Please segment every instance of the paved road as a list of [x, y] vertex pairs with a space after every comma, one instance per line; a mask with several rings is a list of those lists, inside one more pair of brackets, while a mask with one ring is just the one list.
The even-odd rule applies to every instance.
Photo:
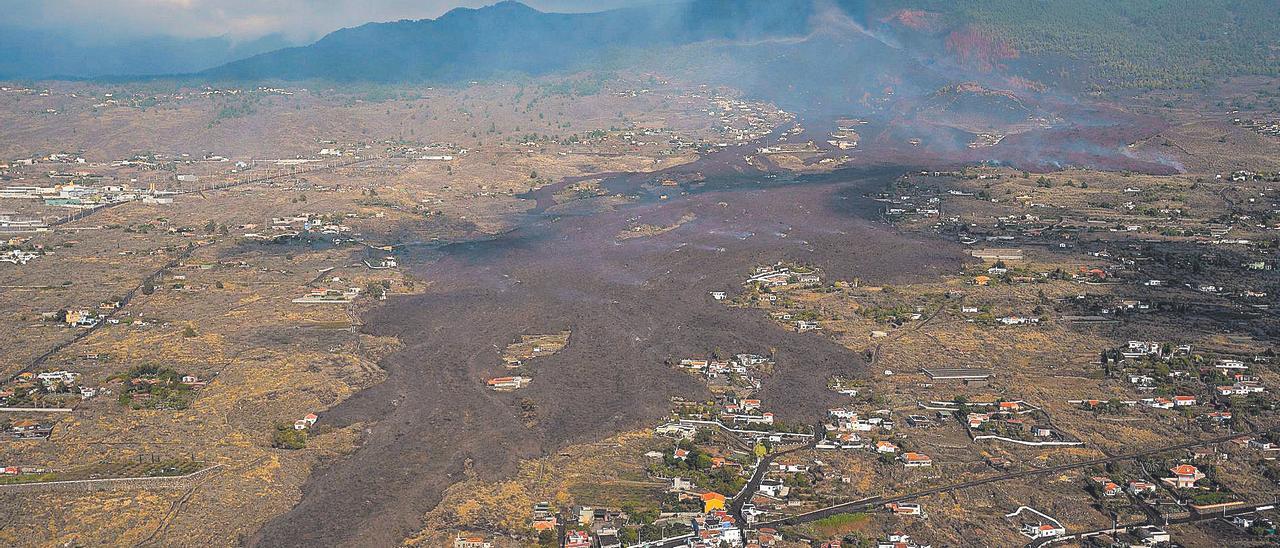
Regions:
[[1127, 532], [1139, 527], [1150, 525], [1162, 526], [1198, 522], [1221, 518], [1227, 518], [1275, 508], [1277, 503], [1273, 502], [1259, 503], [1230, 509], [1223, 513], [1213, 513], [1196, 515], [1153, 523], [1154, 520], [1147, 520], [1142, 522], [1120, 526], [1116, 528], [1106, 528], [1085, 532], [1037, 540], [1027, 544], [1027, 548], [1039, 548], [1057, 542], [1085, 538], [1118, 532]]
[[147, 284], [153, 284], [167, 270], [176, 267], [182, 261], [191, 256], [194, 251], [203, 247], [193, 244], [184, 249], [178, 256], [150, 274], [139, 284], [125, 293], [121, 298], [120, 306], [111, 310], [99, 318], [99, 322], [91, 327], [83, 328], [77, 328], [77, 332], [72, 338], [57, 344], [42, 354], [36, 357], [27, 367], [15, 372], [9, 377], [9, 381], [16, 379], [18, 375], [29, 371], [33, 372], [54, 355], [73, 344], [83, 339], [97, 330], [108, 324], [108, 320], [116, 316]]
[[632, 548], [674, 548], [687, 546], [687, 541], [693, 537], [692, 533], [659, 541], [644, 542], [633, 546]]
[[776, 457], [802, 449], [811, 449], [815, 447], [823, 433], [823, 426], [819, 423], [815, 426], [814, 435], [806, 445], [775, 453], [769, 453], [761, 459], [753, 473], [752, 477], [739, 493], [732, 499], [729, 511], [738, 523], [745, 526], [746, 522], [742, 514], [742, 507], [753, 498], [771, 463]]
[[752, 476], [740, 492], [732, 500], [730, 505], [729, 512], [740, 524], [745, 524], [746, 522], [742, 514], [742, 508], [753, 497], [769, 467], [773, 460], [780, 454], [768, 454], [760, 459], [754, 471]]
[[825, 518], [836, 514], [867, 511], [889, 503], [909, 501], [937, 494], [945, 493], [1008, 480], [1054, 474], [1070, 470], [1094, 466], [1179, 450], [1226, 442], [1241, 436], [1280, 430], [1280, 426], [1267, 429], [1253, 430], [1208, 439], [1166, 446], [1120, 455], [1083, 461], [1046, 468], [1026, 470], [938, 487], [898, 496], [888, 497], [879, 497], [840, 504], [802, 514], [768, 522], [758, 523], [757, 527], [777, 527], [801, 524]]
[[[190, 194], [225, 189], [243, 185], [290, 177], [342, 167], [346, 167], [380, 159], [380, 157], [374, 157], [348, 161], [342, 163], [319, 166], [307, 169], [293, 170], [278, 174], [230, 181], [204, 188], [185, 190], [174, 192], [178, 195]], [[120, 205], [135, 202], [129, 201], [127, 202], [114, 202], [87, 209], [79, 210], [66, 217], [48, 223], [49, 228], [82, 220], [100, 211], [115, 207]]]
[[[107, 324], [107, 320], [113, 317], [126, 307], [141, 289], [148, 284], [152, 284], [167, 270], [175, 267], [182, 261], [190, 257], [194, 251], [204, 246], [191, 245], [186, 248], [173, 259], [157, 270], [151, 273], [136, 286], [123, 295], [121, 305], [100, 318], [99, 323], [91, 327], [79, 329], [72, 338], [57, 344], [37, 357], [27, 366], [15, 372], [9, 377], [9, 381], [14, 380], [21, 373], [35, 370], [60, 351], [81, 340]], [[247, 184], [269, 181], [275, 179], [359, 164], [380, 159], [376, 157], [362, 159], [279, 174], [226, 182], [206, 188], [181, 191], [176, 194], [190, 194], [224, 189]], [[95, 212], [119, 205], [132, 202], [116, 202], [91, 209], [79, 211], [71, 216], [54, 222], [49, 226], [56, 226], [83, 219]]]

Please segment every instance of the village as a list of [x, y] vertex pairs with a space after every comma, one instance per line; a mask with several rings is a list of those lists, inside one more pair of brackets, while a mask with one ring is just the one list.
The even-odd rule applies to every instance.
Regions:
[[[816, 425], [780, 423], [757, 394], [779, 364], [771, 356], [725, 353], [669, 359], [669, 364], [707, 383], [713, 400], [673, 402], [673, 420], [653, 428], [654, 443], [636, 457], [652, 483], [664, 485], [656, 516], [612, 515], [622, 507], [605, 509], [603, 524], [541, 502], [530, 526], [540, 533], [562, 525], [564, 546], [768, 546], [797, 541], [809, 546], [923, 546], [956, 541], [960, 522], [936, 508], [970, 500], [1002, 527], [987, 530], [989, 544], [1085, 543], [1089, 545], [1166, 546], [1200, 535], [1196, 523], [1242, 540], [1275, 536], [1274, 493], [1280, 474], [1275, 418], [1276, 348], [1250, 335], [1245, 322], [1270, 314], [1266, 296], [1277, 290], [1269, 232], [1278, 228], [1262, 221], [1277, 198], [1265, 175], [1230, 173], [1220, 179], [1257, 185], [1259, 192], [1231, 216], [1190, 217], [1186, 205], [1153, 201], [1137, 181], [1102, 182], [1081, 176], [1030, 177], [1006, 169], [977, 170], [908, 174], [879, 196], [885, 219], [906, 230], [931, 230], [969, 246], [967, 266], [937, 282], [889, 287], [795, 262], [761, 265], [745, 275], [741, 290], [711, 290], [710, 303], [761, 310], [782, 328], [831, 338], [868, 357], [874, 365], [869, 378], [829, 378], [827, 387], [850, 400]], [[1158, 323], [1180, 315], [1221, 318], [1226, 335], [1194, 335]], [[1085, 205], [1063, 187], [1115, 194], [1115, 207], [1090, 197], [1087, 217], [1073, 218]], [[462, 535], [454, 546], [502, 545], [490, 536]], [[1153, 253], [1153, 237], [1172, 239], [1174, 252]], [[1042, 189], [1014, 197], [996, 184]], [[1166, 217], [1162, 222], [1124, 219], [1134, 215]], [[963, 182], [940, 191], [937, 180]], [[1066, 196], [1067, 204], [1040, 203]]]
[[[406, 253], [508, 230], [512, 215], [526, 206], [520, 195], [582, 170], [619, 171], [660, 169], [755, 140], [792, 116], [771, 105], [745, 99], [731, 90], [634, 77], [600, 86], [575, 80], [475, 86], [469, 91], [418, 89], [390, 96], [356, 95], [296, 87], [209, 87], [171, 91], [133, 90], [91, 83], [58, 83], [50, 87], [0, 86], [6, 127], [69, 137], [30, 143], [8, 142], [0, 155], [0, 269], [7, 341], [0, 395], [0, 463], [15, 500], [49, 496], [68, 501], [56, 519], [72, 519], [105, 497], [147, 496], [158, 502], [206, 477], [236, 471], [225, 492], [192, 505], [232, 515], [239, 481], [302, 479], [321, 457], [353, 451], [355, 429], [326, 421], [324, 411], [385, 375], [374, 362], [397, 347], [394, 338], [362, 334], [362, 314], [387, 299], [422, 294], [431, 284], [405, 265]], [[539, 360], [568, 344], [569, 332], [550, 332], [516, 341], [481, 386], [517, 391], [538, 376]], [[127, 133], [160, 117], [178, 120], [177, 125], [109, 146], [86, 147], [69, 127], [116, 123]], [[266, 113], [281, 116], [282, 133], [267, 139], [227, 139], [218, 135]], [[315, 130], [299, 118], [343, 111], [372, 122], [364, 132], [326, 124]], [[249, 505], [273, 505], [297, 495], [288, 489], [268, 493]], [[139, 520], [166, 519], [150, 502], [130, 507]], [[238, 533], [183, 529], [183, 535], [234, 537]], [[241, 533], [261, 523], [227, 519]], [[6, 524], [3, 543], [24, 534]], [[525, 420], [535, 424], [538, 410], [528, 407]], [[90, 519], [65, 531], [96, 527]]]
[[[413, 514], [411, 545], [471, 547], [713, 547], [1148, 546], [1274, 543], [1280, 448], [1276, 327], [1278, 174], [1252, 162], [1192, 166], [1173, 175], [1007, 165], [999, 153], [1024, 142], [1015, 127], [956, 130], [956, 151], [991, 162], [932, 161], [926, 131], [883, 132], [886, 110], [812, 125], [805, 115], [739, 91], [643, 73], [586, 73], [444, 86], [129, 86], [95, 81], [0, 85], [0, 124], [23, 136], [0, 148], [0, 297], [5, 307], [0, 406], [1, 543], [210, 544], [253, 538], [276, 519], [319, 529], [326, 509], [303, 505], [349, 456], [381, 443], [411, 456], [360, 464], [359, 482], [387, 477], [415, 496], [367, 512]], [[507, 331], [479, 327], [462, 338], [494, 337], [464, 359], [443, 361], [415, 336], [440, 330], [468, 300], [519, 292], [537, 281], [493, 270], [478, 257], [543, 253], [536, 230], [557, 235], [597, 212], [617, 216], [582, 267], [614, 248], [681, 255], [714, 229], [751, 243], [770, 237], [778, 242], [740, 252], [718, 247], [732, 276], [714, 277], [719, 259], [703, 259], [693, 280], [664, 281], [661, 269], [621, 261], [610, 283], [647, 289], [655, 303], [688, 290], [694, 307], [731, 314], [734, 344], [672, 346], [657, 327], [692, 328], [689, 317], [669, 314], [616, 340], [649, 353], [633, 363], [575, 352], [600, 332], [570, 313], [551, 322], [515, 319]], [[842, 224], [846, 206], [872, 210], [832, 247], [799, 241], [780, 208], [827, 184]], [[640, 425], [626, 420], [640, 399], [608, 397], [612, 388], [648, 378], [668, 382]], [[812, 345], [839, 350], [834, 375], [785, 376], [812, 365], [791, 350]], [[920, 246], [929, 260], [876, 269], [890, 254], [857, 234]], [[757, 234], [740, 235], [750, 193], [780, 195]], [[619, 304], [582, 295], [569, 276], [550, 301], [613, 313]], [[892, 155], [867, 176], [841, 171], [887, 146], [903, 148], [911, 168]], [[1225, 127], [1263, 139], [1276, 135], [1270, 118], [1243, 114]], [[591, 413], [565, 413], [557, 379], [590, 399]], [[756, 344], [740, 326], [755, 320], [792, 344]], [[1149, 154], [1148, 145], [1120, 143], [1125, 155]], [[565, 367], [567, 359], [590, 362], [590, 374]], [[643, 215], [663, 206], [673, 213], [659, 221]], [[601, 324], [626, 324], [626, 310]], [[443, 389], [423, 398], [412, 387]], [[439, 433], [396, 430], [401, 423]], [[891, 88], [864, 101], [885, 102]]]

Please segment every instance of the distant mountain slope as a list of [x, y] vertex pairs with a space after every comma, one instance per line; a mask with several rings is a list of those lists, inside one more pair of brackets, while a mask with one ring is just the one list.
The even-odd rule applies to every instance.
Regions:
[[210, 78], [258, 79], [323, 79], [341, 81], [459, 81], [512, 72], [540, 74], [571, 67], [615, 51], [721, 39], [744, 40], [804, 34], [814, 7], [810, 0], [698, 0], [687, 3], [576, 14], [543, 13], [511, 0], [480, 9], [455, 9], [437, 19], [369, 24], [332, 33], [311, 45], [262, 54], [201, 73]]
[[0, 78], [13, 79], [85, 78], [103, 76], [142, 76], [190, 73], [218, 66], [237, 59], [289, 46], [290, 42], [280, 35], [270, 35], [251, 41], [237, 42], [221, 37], [194, 39], [163, 37], [131, 39], [122, 41], [104, 40], [86, 40], [71, 33], [0, 27]]
[[[921, 30], [950, 32], [951, 47], [981, 49], [983, 36], [1007, 47], [1006, 54], [1022, 58], [1063, 60], [1056, 69], [1072, 78], [1083, 77], [1103, 89], [1173, 87], [1196, 85], [1235, 75], [1280, 75], [1280, 3], [1271, 0], [886, 0], [879, 2], [880, 9], [891, 13], [884, 19]], [[865, 0], [839, 0], [846, 5], [863, 5]]]
[[[898, 50], [890, 58], [909, 57], [935, 68], [985, 74], [996, 72], [1074, 88], [1116, 89], [1196, 86], [1236, 75], [1280, 75], [1280, 5], [1274, 0], [659, 0], [652, 5], [590, 13], [543, 13], [511, 0], [480, 9], [456, 9], [434, 20], [402, 20], [338, 30], [310, 45], [292, 48], [277, 34], [242, 44], [223, 38], [198, 39], [156, 38], [103, 42], [54, 31], [34, 31], [0, 26], [0, 78], [111, 77], [189, 74], [201, 79], [366, 81], [371, 82], [451, 82], [500, 77], [514, 73], [533, 75], [641, 60], [640, 69], [670, 69], [650, 54], [681, 56], [684, 45], [740, 45], [725, 58], [731, 63], [757, 63], [760, 56], [773, 57], [771, 50], [750, 46], [773, 40], [804, 38], [830, 24], [833, 11], [854, 24], [827, 46], [832, 49], [863, 41], [854, 34], [867, 34], [885, 47], [834, 52], [833, 60], [872, 54], [870, 59], [854, 59], [859, 74], [888, 50]], [[799, 58], [795, 61], [819, 67], [827, 55], [816, 45], [817, 59]], [[843, 67], [832, 64], [821, 70], [838, 78]]]
[[511, 0], [481, 9], [456, 9], [437, 19], [370, 24], [337, 31], [311, 45], [261, 54], [200, 73], [202, 77], [236, 79], [315, 79], [382, 82], [465, 81], [516, 72], [535, 75], [584, 66], [618, 53], [714, 41], [748, 42], [805, 36], [824, 12], [835, 6], [862, 29], [916, 58], [948, 63], [976, 73], [1011, 69], [1037, 78], [1106, 88], [1186, 86], [1240, 74], [1280, 74], [1280, 10], [1272, 0], [691, 0], [687, 2], [590, 13], [563, 14], [543, 13]]

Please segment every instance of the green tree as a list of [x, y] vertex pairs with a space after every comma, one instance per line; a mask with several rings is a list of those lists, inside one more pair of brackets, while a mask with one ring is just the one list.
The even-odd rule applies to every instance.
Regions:
[[295, 429], [291, 424], [277, 424], [273, 433], [272, 442], [272, 447], [293, 450], [305, 448], [307, 437], [305, 430], [301, 430]]
[[558, 545], [555, 532], [551, 530], [543, 530], [538, 535], [538, 545], [542, 547], [553, 548]]

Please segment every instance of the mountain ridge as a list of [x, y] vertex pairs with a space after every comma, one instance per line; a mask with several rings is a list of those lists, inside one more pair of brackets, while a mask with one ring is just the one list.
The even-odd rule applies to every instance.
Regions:
[[132, 78], [191, 73], [219, 66], [231, 61], [289, 46], [291, 42], [281, 34], [271, 34], [249, 41], [238, 41], [228, 37], [215, 37], [190, 39], [162, 36], [123, 40], [85, 39], [67, 32], [26, 29], [0, 26], [0, 78], [23, 79], [78, 79], [108, 77]]
[[542, 12], [512, 0], [481, 8], [456, 8], [437, 18], [366, 24], [333, 32], [310, 45], [265, 53], [198, 73], [209, 78], [248, 79], [277, 78], [286, 80], [319, 79], [339, 81], [411, 82], [416, 81], [458, 81], [481, 78], [513, 71], [537, 76], [605, 56], [611, 49], [674, 46], [712, 39], [744, 39], [779, 36], [796, 36], [805, 32], [813, 3], [806, 0], [707, 0], [571, 14]]

